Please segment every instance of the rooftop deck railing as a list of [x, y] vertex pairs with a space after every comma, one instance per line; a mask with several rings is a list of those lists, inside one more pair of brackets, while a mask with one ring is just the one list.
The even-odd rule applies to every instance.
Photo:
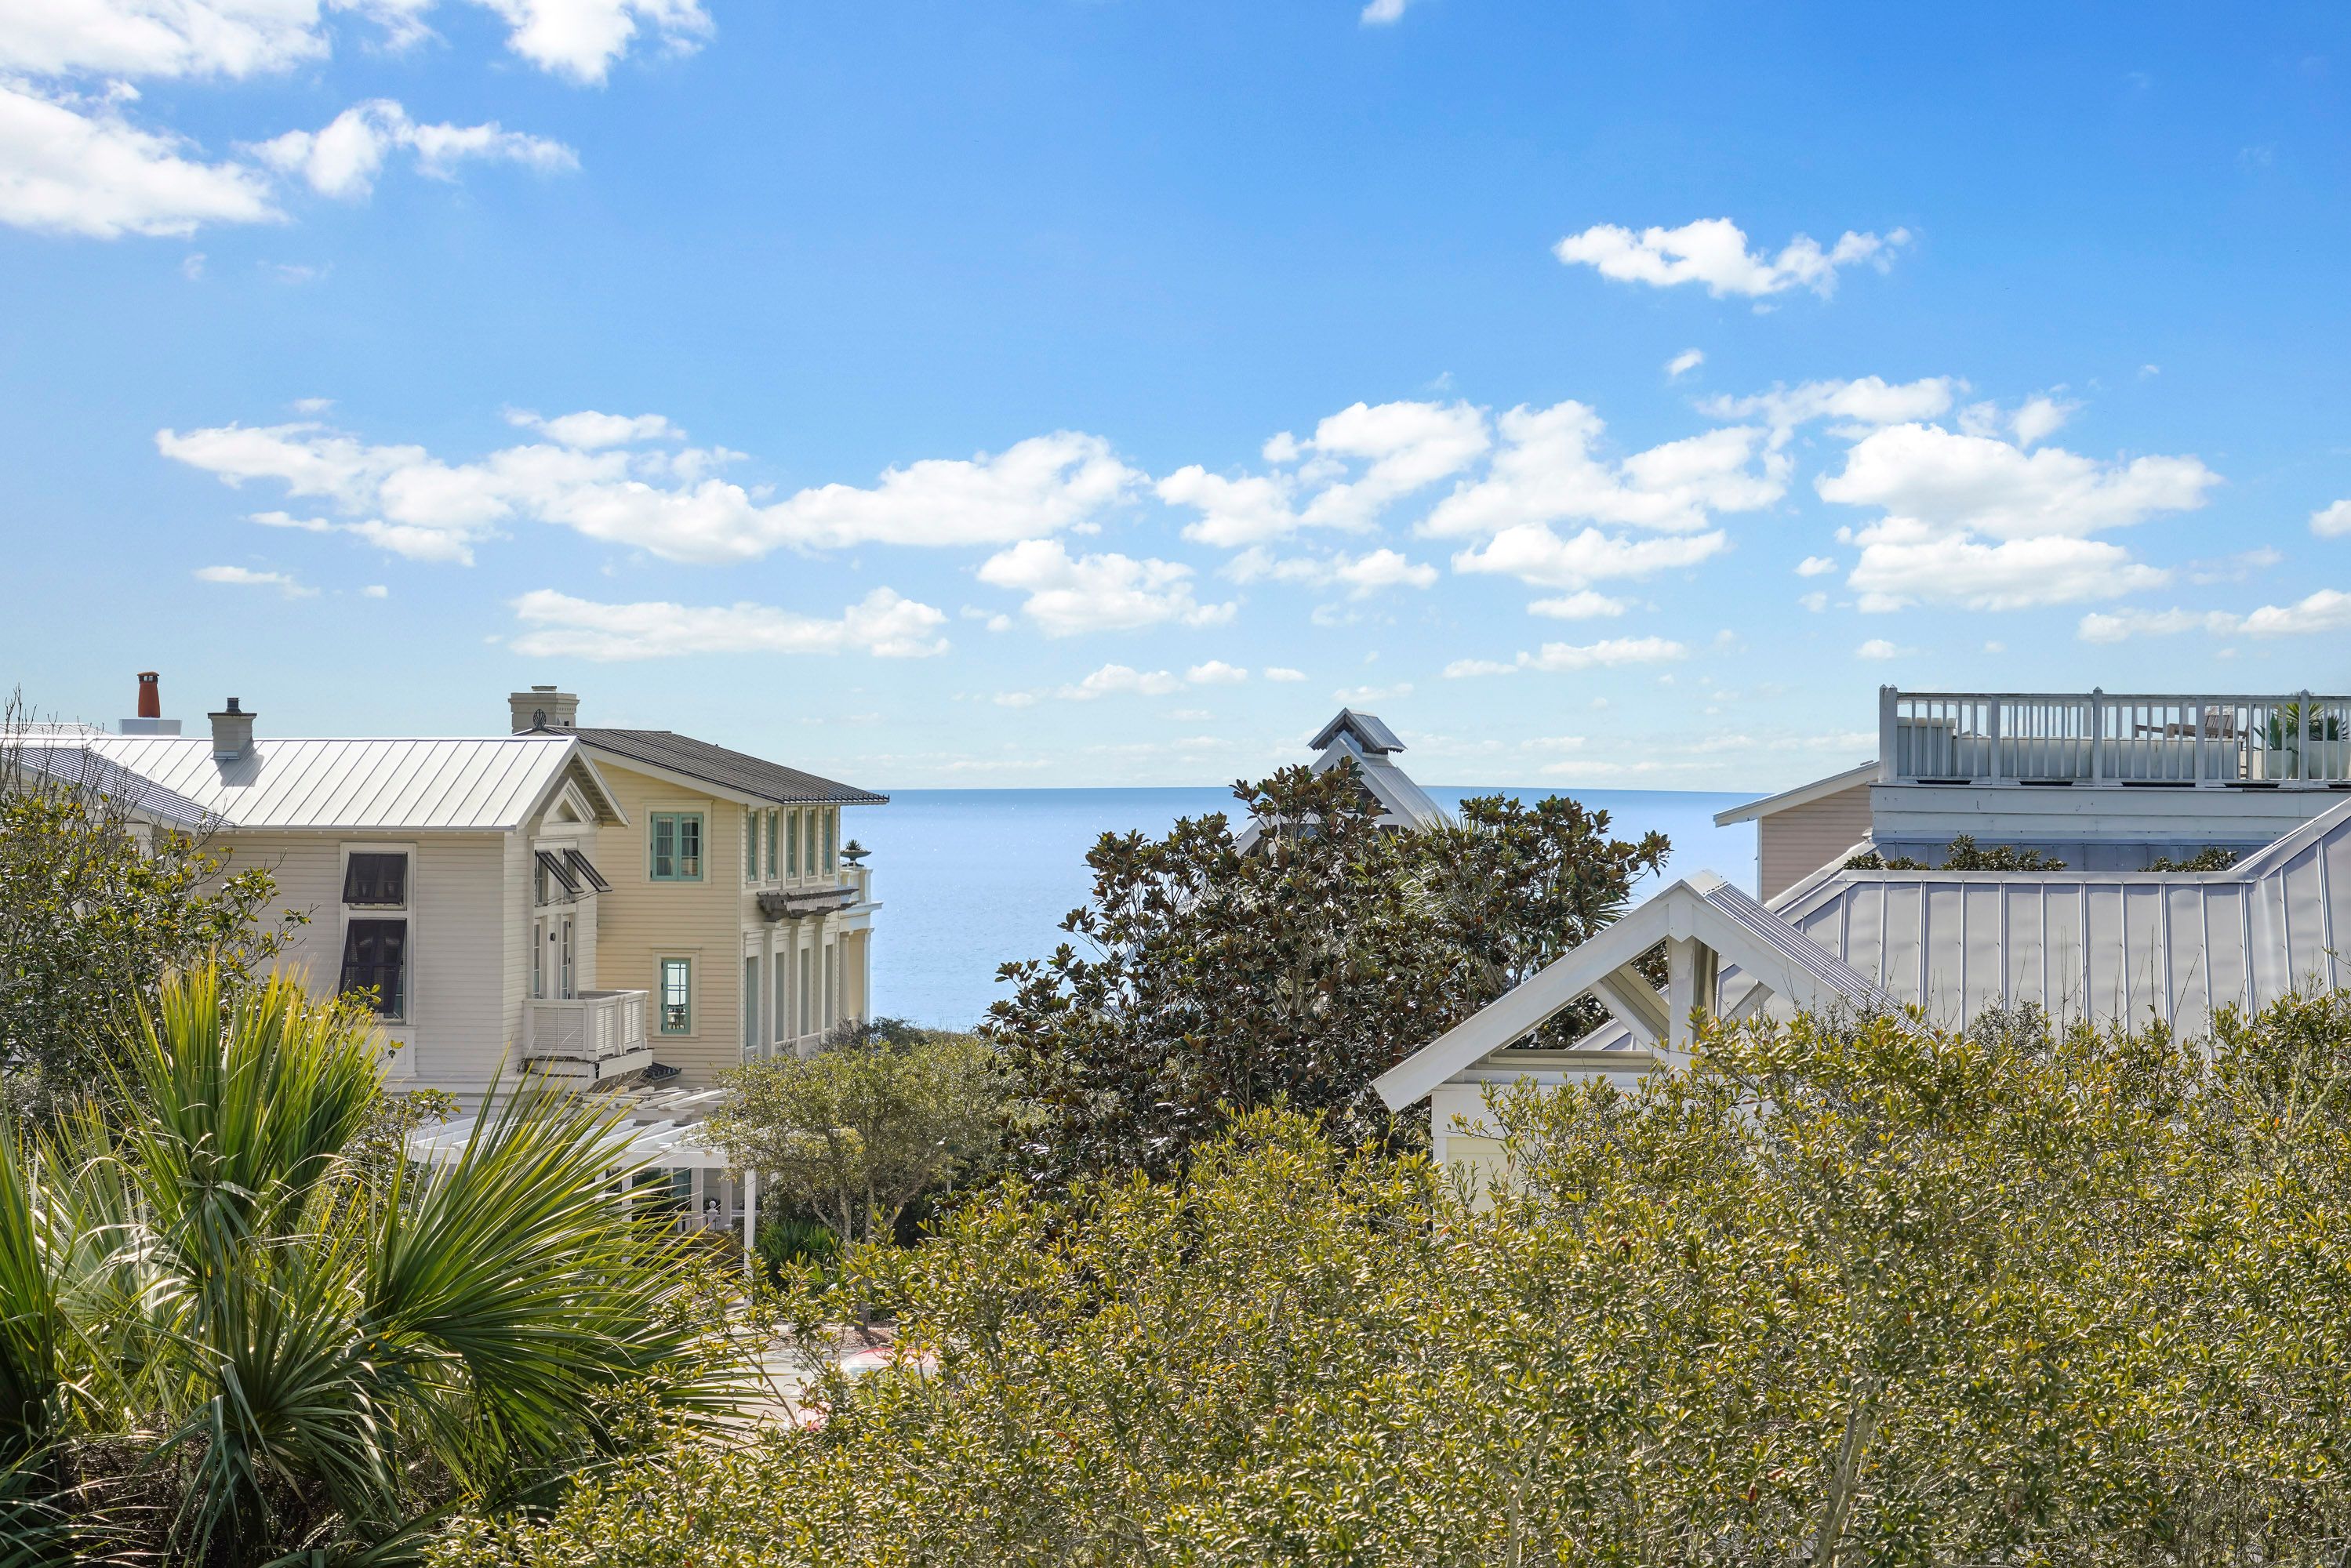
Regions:
[[1891, 783], [2200, 788], [2321, 787], [2351, 784], [2351, 697], [2299, 693], [2269, 695], [1919, 693], [1886, 687], [1880, 693], [1880, 781]]

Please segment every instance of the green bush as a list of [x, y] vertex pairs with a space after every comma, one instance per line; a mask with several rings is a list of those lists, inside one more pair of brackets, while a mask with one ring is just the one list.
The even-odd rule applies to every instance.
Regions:
[[588, 1481], [543, 1522], [473, 1522], [441, 1545], [444, 1566], [1231, 1563], [1928, 1564], [2234, 1565], [2336, 1563], [2351, 1522], [2351, 998], [2335, 995], [2221, 1021], [2210, 1049], [1992, 1017], [1962, 1036], [1813, 1020], [1709, 1030], [1697, 1069], [1622, 1095], [1603, 1088], [1500, 1094], [1514, 1173], [1489, 1205], [1471, 1207], [1420, 1159], [1343, 1153], [1309, 1118], [1258, 1113], [1197, 1150], [1180, 1184], [1115, 1178], [1052, 1199], [1014, 1184], [957, 1209], [921, 1249], [851, 1249], [832, 1292], [799, 1315], [869, 1300], [897, 1313], [897, 1375], [820, 1388], [820, 1425], [725, 1446], [691, 1440]]
[[840, 1256], [841, 1245], [837, 1233], [819, 1220], [800, 1216], [789, 1216], [762, 1221], [755, 1234], [755, 1249], [766, 1267], [771, 1285], [783, 1286], [796, 1270], [811, 1266], [821, 1271], [829, 1270]]

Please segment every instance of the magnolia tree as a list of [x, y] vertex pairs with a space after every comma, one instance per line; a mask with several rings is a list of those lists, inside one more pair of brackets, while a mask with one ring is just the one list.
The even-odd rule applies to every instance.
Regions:
[[[1091, 899], [1063, 923], [1074, 939], [1045, 959], [1004, 967], [1015, 994], [993, 1006], [985, 1032], [1000, 1048], [1018, 1102], [1017, 1161], [1035, 1178], [1058, 1185], [1086, 1174], [1129, 1170], [1168, 1175], [1232, 1113], [1280, 1104], [1316, 1115], [1343, 1142], [1380, 1141], [1395, 1129], [1369, 1085], [1380, 1072], [1588, 937], [1621, 913], [1638, 878], [1662, 866], [1669, 846], [1659, 833], [1629, 842], [1608, 838], [1609, 818], [1561, 796], [1529, 804], [1500, 797], [1466, 800], [1457, 822], [1409, 832], [1381, 828], [1378, 808], [1350, 765], [1318, 775], [1296, 767], [1234, 792], [1263, 836], [1246, 855], [1225, 815], [1180, 821], [1165, 839], [1106, 834], [1087, 857], [1095, 879]], [[1572, 1037], [1602, 1020], [1591, 1008], [1562, 1019], [1540, 1044]]]
[[799, 1304], [808, 1322], [865, 1301], [897, 1314], [895, 1375], [820, 1385], [814, 1419], [746, 1445], [690, 1442], [590, 1480], [542, 1522], [471, 1525], [443, 1543], [444, 1565], [1274, 1563], [1460, 1563], [2242, 1565], [2339, 1563], [2351, 1523], [2351, 999], [2330, 996], [2222, 1022], [2208, 1051], [2154, 1034], [2053, 1033], [2033, 1018], [1996, 1019], [1962, 1036], [1813, 1019], [1708, 1031], [1695, 1070], [1623, 1094], [1603, 1089], [1500, 1095], [1514, 1175], [1474, 1207], [1420, 1157], [1340, 1148], [1314, 1118], [1259, 1112], [1196, 1147], [1182, 1182], [1103, 1178], [1056, 1197], [1014, 1183], [957, 1210], [922, 1249], [853, 1249], [831, 1293]]

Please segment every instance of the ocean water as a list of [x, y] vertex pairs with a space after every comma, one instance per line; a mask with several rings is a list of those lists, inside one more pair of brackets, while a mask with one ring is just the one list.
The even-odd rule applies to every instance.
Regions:
[[[1092, 884], [1083, 857], [1102, 832], [1137, 830], [1162, 835], [1178, 818], [1227, 810], [1235, 803], [1222, 788], [892, 790], [889, 806], [853, 810], [844, 828], [870, 850], [877, 913], [873, 959], [874, 1012], [938, 1027], [968, 1027], [1006, 990], [994, 977], [1002, 962], [1047, 955], [1063, 939], [1060, 921], [1085, 900]], [[1575, 790], [1586, 806], [1610, 812], [1612, 834], [1628, 839], [1653, 829], [1666, 833], [1673, 844], [1668, 874], [1709, 869], [1752, 892], [1755, 876], [1754, 825], [1717, 829], [1712, 814], [1752, 796], [1679, 791]], [[1464, 796], [1501, 793], [1531, 800], [1560, 790], [1431, 786], [1427, 791], [1449, 810]]]

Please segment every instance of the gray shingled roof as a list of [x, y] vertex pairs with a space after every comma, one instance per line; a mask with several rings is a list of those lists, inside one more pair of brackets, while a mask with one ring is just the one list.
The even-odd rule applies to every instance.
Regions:
[[625, 761], [635, 760], [778, 804], [884, 804], [889, 797], [795, 769], [669, 731], [582, 727], [556, 733], [576, 734], [583, 744]]

